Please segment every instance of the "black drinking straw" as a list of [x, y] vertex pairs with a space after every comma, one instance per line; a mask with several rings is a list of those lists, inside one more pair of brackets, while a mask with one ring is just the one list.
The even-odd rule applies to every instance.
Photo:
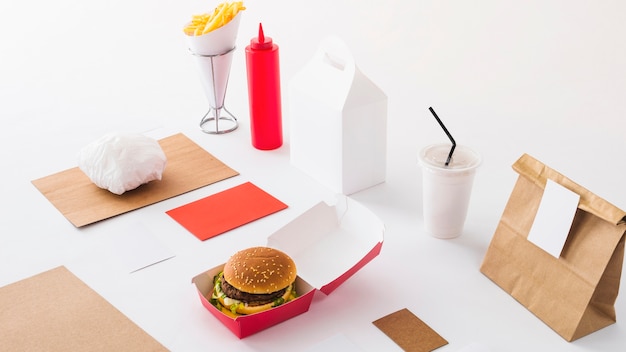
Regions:
[[429, 107], [430, 112], [431, 112], [448, 137], [452, 143], [452, 146], [444, 166], [448, 166], [451, 160], [451, 158], [456, 147], [456, 143], [454, 139], [439, 117], [437, 115], [433, 109], [432, 107]]

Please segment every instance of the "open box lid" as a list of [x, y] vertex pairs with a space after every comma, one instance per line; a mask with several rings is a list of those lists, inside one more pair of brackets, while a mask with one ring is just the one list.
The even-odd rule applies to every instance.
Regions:
[[324, 202], [319, 203], [268, 237], [267, 245], [281, 250], [289, 254], [297, 264], [298, 275], [314, 287], [326, 294], [330, 293], [380, 253], [384, 237], [384, 223], [373, 213], [359, 202], [340, 194], [335, 205], [329, 205]]

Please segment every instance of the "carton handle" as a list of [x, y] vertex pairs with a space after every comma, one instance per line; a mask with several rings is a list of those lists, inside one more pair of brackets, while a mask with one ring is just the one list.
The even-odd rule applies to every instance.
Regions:
[[345, 61], [338, 57], [337, 57], [330, 53], [324, 51], [323, 62], [331, 66], [336, 68], [341, 71], [344, 71], [345, 67]]
[[318, 59], [325, 64], [336, 69], [341, 72], [345, 73], [351, 77], [354, 73], [355, 65], [353, 57], [350, 51], [344, 42], [336, 36], [330, 36], [322, 41], [319, 47], [317, 55]]

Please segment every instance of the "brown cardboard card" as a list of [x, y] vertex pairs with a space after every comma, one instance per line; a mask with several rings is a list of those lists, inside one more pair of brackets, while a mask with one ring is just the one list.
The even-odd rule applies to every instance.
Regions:
[[[626, 230], [626, 213], [525, 153], [512, 167], [519, 175], [479, 270], [528, 309], [567, 341], [572, 341], [614, 323], [616, 319], [614, 304], [619, 290], [624, 252], [624, 234]], [[548, 179], [581, 196], [564, 245], [557, 258], [527, 239], [539, 210]]]
[[168, 351], [165, 347], [149, 335], [64, 267], [59, 267], [0, 288], [0, 344], [2, 351]]
[[378, 319], [372, 323], [386, 334], [390, 338], [400, 347], [405, 351], [410, 352], [429, 352], [449, 343], [435, 331], [410, 311], [405, 308]]
[[121, 195], [117, 195], [97, 186], [77, 167], [32, 181], [37, 189], [73, 224], [77, 227], [83, 226], [134, 210], [193, 190], [239, 174], [196, 144], [183, 134], [179, 133], [175, 135], [161, 139], [159, 142], [167, 158], [167, 164], [160, 181], [153, 181]]

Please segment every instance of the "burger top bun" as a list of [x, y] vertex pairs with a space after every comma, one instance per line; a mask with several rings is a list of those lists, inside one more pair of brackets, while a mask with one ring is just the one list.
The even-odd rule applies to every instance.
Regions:
[[231, 256], [225, 264], [223, 272], [225, 280], [230, 284], [241, 291], [256, 294], [265, 294], [275, 292], [287, 287], [295, 281], [297, 273], [294, 261], [285, 253], [276, 249], [268, 247], [252, 247], [238, 252]]

